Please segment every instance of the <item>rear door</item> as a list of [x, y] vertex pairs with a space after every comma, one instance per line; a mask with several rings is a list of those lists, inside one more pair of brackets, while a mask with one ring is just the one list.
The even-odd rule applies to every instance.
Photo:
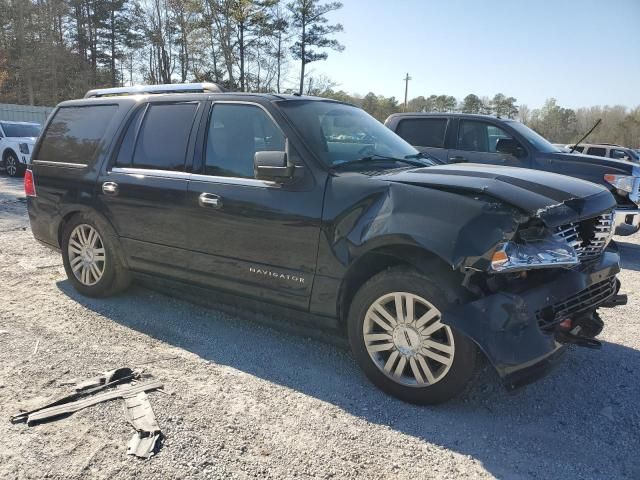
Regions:
[[[530, 160], [528, 156], [520, 158], [510, 154], [496, 152], [497, 143], [501, 139], [513, 139], [513, 136], [497, 125], [481, 120], [463, 119], [459, 120], [456, 138], [454, 143], [455, 147], [449, 151], [449, 163], [455, 163], [466, 162], [512, 166], [529, 168]], [[523, 148], [523, 153], [527, 151]]]
[[195, 141], [191, 134], [192, 129], [201, 110], [201, 101], [175, 101], [171, 102], [153, 102], [141, 105], [131, 114], [115, 155], [102, 171], [98, 181], [97, 196], [99, 209], [110, 219], [120, 237], [131, 269], [182, 277], [187, 269], [188, 257], [186, 250], [186, 196], [189, 176], [187, 158], [191, 158]]
[[[193, 280], [211, 286], [304, 309], [308, 307], [315, 270], [323, 199], [324, 182], [316, 180], [304, 163], [292, 142], [288, 141], [285, 131], [276, 121], [270, 112], [262, 105], [244, 102], [220, 101], [214, 103], [202, 123], [202, 159], [200, 168], [191, 177], [188, 194], [189, 244], [193, 257], [191, 265]], [[290, 162], [298, 166], [293, 180], [280, 183], [259, 180], [254, 177], [253, 159], [257, 151], [281, 151], [286, 149]]]
[[448, 158], [448, 151], [445, 140], [449, 123], [449, 119], [445, 117], [408, 117], [400, 120], [396, 129], [396, 133], [413, 146], [419, 150], [433, 156], [446, 163]]

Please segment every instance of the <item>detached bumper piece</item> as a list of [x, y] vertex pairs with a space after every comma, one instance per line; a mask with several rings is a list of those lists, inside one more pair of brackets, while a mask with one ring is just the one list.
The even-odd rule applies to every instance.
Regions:
[[136, 433], [129, 444], [127, 453], [146, 459], [155, 454], [160, 446], [162, 435], [145, 392], [156, 390], [164, 387], [161, 382], [149, 379], [141, 383], [141, 372], [126, 368], [120, 368], [77, 384], [72, 393], [56, 398], [37, 408], [27, 411], [22, 411], [10, 417], [11, 423], [19, 423], [23, 422], [30, 426], [68, 416], [75, 412], [96, 404], [119, 398], [124, 398], [126, 416], [135, 429]]
[[136, 430], [128, 445], [127, 454], [136, 456], [142, 458], [149, 458], [156, 452], [163, 435], [157, 422], [147, 395], [144, 391], [133, 395], [124, 398], [125, 408], [125, 413], [129, 421]]

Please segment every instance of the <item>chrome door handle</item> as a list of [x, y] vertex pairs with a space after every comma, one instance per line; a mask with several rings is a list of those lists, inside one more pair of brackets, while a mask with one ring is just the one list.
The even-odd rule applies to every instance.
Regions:
[[102, 185], [102, 190], [104, 194], [111, 195], [117, 195], [118, 191], [118, 184], [114, 182], [104, 182]]
[[207, 193], [202, 193], [199, 197], [198, 202], [201, 207], [218, 208], [222, 208], [222, 202], [219, 196]]
[[459, 156], [455, 156], [449, 157], [449, 161], [455, 163], [466, 162], [466, 157], [457, 155]]

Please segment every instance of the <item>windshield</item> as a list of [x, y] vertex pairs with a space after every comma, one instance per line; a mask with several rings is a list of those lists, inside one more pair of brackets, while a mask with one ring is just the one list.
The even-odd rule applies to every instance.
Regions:
[[355, 161], [364, 157], [389, 157], [399, 159], [410, 158], [419, 155], [418, 151], [382, 124], [361, 109], [353, 106], [327, 101], [306, 100], [280, 101], [278, 105], [310, 147], [318, 154], [323, 162], [330, 166], [336, 166], [342, 163]]
[[38, 137], [40, 130], [40, 126], [36, 124], [27, 124], [5, 123], [1, 123], [2, 129], [7, 137]]
[[546, 139], [528, 127], [518, 121], [509, 122], [510, 126], [522, 135], [538, 150], [544, 153], [553, 153], [562, 152], [562, 150], [552, 144]]

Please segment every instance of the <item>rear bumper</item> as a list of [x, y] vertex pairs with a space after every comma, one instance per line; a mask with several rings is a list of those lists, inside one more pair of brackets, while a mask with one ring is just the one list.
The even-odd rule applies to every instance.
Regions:
[[[546, 327], [550, 324], [549, 314], [569, 318], [592, 311], [611, 300], [616, 293], [617, 285], [614, 277], [620, 270], [618, 254], [610, 248], [598, 261], [585, 265], [579, 270], [569, 270], [561, 273], [552, 281], [515, 293], [503, 291], [460, 306], [444, 313], [442, 321], [471, 338], [485, 354], [504, 382], [507, 388], [512, 389], [542, 377], [556, 365], [566, 346], [557, 340], [553, 328]], [[603, 292], [603, 285], [614, 285], [614, 289]]]
[[617, 235], [627, 236], [637, 232], [640, 228], [640, 209], [616, 209], [614, 213], [614, 233]]

